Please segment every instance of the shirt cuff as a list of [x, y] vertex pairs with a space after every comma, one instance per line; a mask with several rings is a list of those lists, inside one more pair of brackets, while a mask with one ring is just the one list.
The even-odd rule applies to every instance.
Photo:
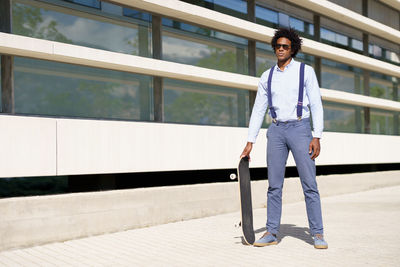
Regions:
[[322, 135], [322, 131], [314, 131], [313, 133], [313, 137], [316, 138], [317, 138], [321, 139]]
[[248, 137], [247, 142], [251, 142], [251, 143], [255, 144], [256, 140], [256, 138], [250, 137]]

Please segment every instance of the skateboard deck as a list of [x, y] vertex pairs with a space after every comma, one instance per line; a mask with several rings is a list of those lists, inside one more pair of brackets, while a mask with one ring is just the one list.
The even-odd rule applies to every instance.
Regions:
[[245, 242], [251, 246], [255, 241], [255, 235], [253, 225], [252, 199], [251, 194], [251, 185], [249, 165], [249, 161], [248, 157], [245, 157], [240, 160], [237, 171], [238, 175], [239, 190], [240, 194], [241, 216], [241, 225]]

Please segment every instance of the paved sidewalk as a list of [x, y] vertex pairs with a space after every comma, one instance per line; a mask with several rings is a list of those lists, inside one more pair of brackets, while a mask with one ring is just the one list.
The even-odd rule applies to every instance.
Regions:
[[[0, 266], [320, 266], [400, 266], [400, 186], [396, 186], [369, 191], [323, 198], [322, 203], [326, 238], [329, 244], [329, 250], [317, 250], [313, 248], [308, 228], [304, 202], [284, 205], [280, 238], [278, 246], [258, 248], [242, 245], [241, 230], [233, 226], [239, 221], [239, 213], [233, 213], [133, 230], [23, 249], [0, 252]], [[265, 229], [265, 209], [256, 209], [254, 213], [254, 222], [258, 238]]]

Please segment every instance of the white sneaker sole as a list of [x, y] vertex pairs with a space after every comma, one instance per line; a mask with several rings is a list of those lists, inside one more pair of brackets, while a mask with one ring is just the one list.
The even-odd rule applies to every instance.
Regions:
[[279, 243], [276, 241], [268, 243], [254, 243], [253, 246], [257, 247], [261, 247], [273, 245], [277, 245]]

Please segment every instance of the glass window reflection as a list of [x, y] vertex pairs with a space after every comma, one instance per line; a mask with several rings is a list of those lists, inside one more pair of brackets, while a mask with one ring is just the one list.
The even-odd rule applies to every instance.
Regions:
[[394, 133], [394, 122], [393, 118], [394, 114], [391, 112], [382, 110], [372, 109], [371, 108], [370, 117], [370, 130], [372, 134], [378, 134], [393, 135]]
[[324, 113], [324, 131], [342, 132], [357, 133], [362, 133], [363, 125], [364, 123], [363, 108], [361, 107], [336, 103], [335, 102], [323, 101]]
[[248, 124], [249, 110], [248, 90], [243, 90], [230, 88], [176, 80], [170, 79], [164, 79], [164, 113], [166, 122], [182, 123], [206, 125], [240, 126], [245, 128]]
[[327, 40], [331, 42], [335, 42], [336, 38], [335, 34], [334, 32], [329, 30], [325, 28], [322, 28], [321, 26], [321, 38]]
[[340, 63], [325, 59], [322, 59], [322, 76], [321, 87], [324, 88], [331, 89], [353, 93], [362, 94], [363, 92], [363, 79], [362, 70], [345, 64]]
[[397, 88], [396, 78], [385, 75], [379, 73], [371, 72], [370, 83], [369, 82], [370, 91], [370, 95], [374, 97], [387, 99], [391, 100], [398, 101], [397, 96], [396, 88]]
[[92, 7], [100, 9], [101, 5], [101, 2], [98, 0], [63, 0], [65, 1], [74, 3], [90, 7]]
[[59, 12], [65, 9], [56, 9], [52, 10], [20, 3], [14, 3], [12, 8], [13, 16], [13, 33], [26, 36], [72, 44], [135, 55], [151, 56], [150, 46], [151, 44], [151, 36], [149, 27], [149, 23], [136, 21], [129, 24], [120, 22], [116, 19], [110, 20], [100, 16], [81, 15], [75, 15]]
[[[182, 30], [170, 29], [172, 28], [163, 26], [162, 51], [164, 60], [193, 65], [201, 67], [225, 71], [244, 74], [248, 74], [248, 63], [247, 40], [241, 37], [193, 26], [191, 24], [190, 32]], [[183, 25], [184, 23], [179, 24]]]
[[362, 41], [356, 39], [352, 39], [351, 42], [351, 47], [357, 50], [362, 51], [363, 51], [363, 45]]
[[208, 0], [208, 2], [212, 2], [217, 5], [227, 8], [243, 13], [247, 13], [247, 2], [243, 0], [214, 0], [212, 1]]
[[290, 17], [290, 27], [291, 27], [298, 31], [305, 32], [305, 28], [304, 24], [305, 25], [304, 21], [300, 20], [296, 18]]
[[151, 21], [151, 15], [148, 13], [147, 13], [140, 11], [129, 8], [123, 8], [123, 15], [129, 17], [146, 21]]
[[267, 8], [256, 5], [255, 12], [256, 19], [257, 23], [269, 26], [272, 25], [278, 25], [279, 21], [278, 20], [278, 12], [272, 10]]
[[25, 58], [15, 57], [15, 113], [20, 114], [28, 114], [60, 116], [116, 119], [139, 120], [152, 120], [151, 100], [152, 96], [152, 78], [147, 76], [80, 66]]

